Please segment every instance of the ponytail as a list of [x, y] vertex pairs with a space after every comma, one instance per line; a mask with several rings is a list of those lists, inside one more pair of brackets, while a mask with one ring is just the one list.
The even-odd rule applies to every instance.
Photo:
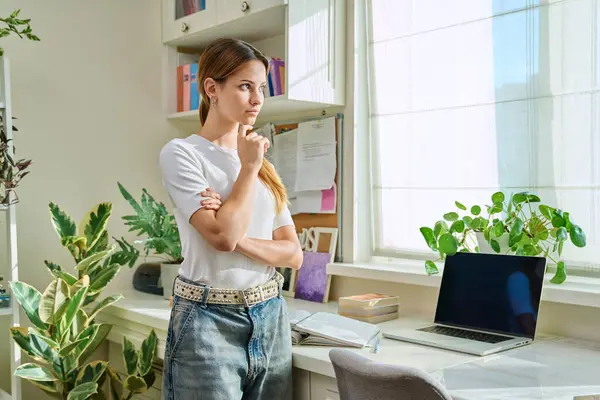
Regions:
[[202, 95], [203, 91], [203, 89], [202, 88], [200, 95], [201, 101], [200, 99], [199, 112], [199, 116], [201, 125], [205, 125], [204, 124], [208, 116], [209, 109], [210, 107], [209, 100], [208, 96], [206, 96]]
[[272, 193], [276, 201], [276, 210], [278, 214], [282, 211], [284, 207], [288, 202], [286, 189], [281, 180], [274, 167], [267, 159], [263, 159], [262, 165], [259, 171], [258, 176], [259, 178]]

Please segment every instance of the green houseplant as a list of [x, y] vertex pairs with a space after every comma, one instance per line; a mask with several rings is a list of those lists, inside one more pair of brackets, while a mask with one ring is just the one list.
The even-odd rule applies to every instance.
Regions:
[[[130, 232], [134, 232], [139, 236], [145, 236], [145, 239], [136, 241], [144, 246], [145, 255], [147, 256], [151, 253], [163, 257], [161, 264], [161, 280], [165, 298], [170, 298], [172, 285], [177, 273], [179, 264], [183, 261], [181, 250], [181, 243], [178, 228], [174, 216], [168, 212], [163, 202], [158, 202], [143, 188], [140, 203], [128, 192], [122, 184], [118, 182], [118, 186], [121, 193], [134, 210], [135, 214], [122, 217]], [[132, 247], [129, 243], [125, 242], [125, 245]]]
[[[556, 264], [556, 273], [550, 282], [559, 284], [565, 281], [567, 272], [564, 260], [560, 260], [565, 243], [569, 242], [578, 247], [583, 247], [587, 244], [584, 230], [572, 221], [569, 213], [542, 203], [540, 198], [535, 193], [521, 192], [508, 196], [501, 192], [496, 192], [491, 197], [491, 205], [485, 205], [486, 214], [482, 214], [483, 208], [477, 204], [468, 208], [458, 201], [454, 202], [458, 210], [445, 213], [442, 219], [436, 222], [433, 227], [421, 227], [420, 230], [429, 248], [438, 253], [439, 259], [444, 260], [446, 255], [452, 255], [458, 252], [480, 252], [484, 245], [489, 246], [496, 253], [546, 257]], [[427, 260], [425, 264], [426, 271], [431, 275], [439, 272], [433, 260]]]
[[[0, 22], [1, 22], [5, 25], [0, 30], [0, 38], [10, 36], [11, 34], [15, 34], [21, 38], [26, 38], [33, 41], [40, 41], [39, 37], [38, 37], [32, 33], [32, 30], [30, 25], [31, 19], [20, 19], [18, 18], [21, 11], [20, 9], [15, 9], [9, 16], [5, 18], [0, 18]], [[0, 56], [4, 56], [4, 49], [0, 46]]]
[[[128, 265], [137, 254], [120, 242], [121, 249], [116, 251], [116, 245], [109, 245], [106, 228], [113, 206], [109, 203], [100, 203], [89, 212], [77, 228], [73, 219], [51, 202], [49, 207], [54, 227], [63, 245], [68, 249], [75, 261], [75, 273], [71, 274], [55, 263], [44, 261], [54, 279], [42, 293], [22, 281], [10, 282], [12, 293], [31, 323], [31, 327], [12, 327], [11, 332], [13, 340], [36, 362], [23, 364], [16, 369], [15, 375], [30, 381], [53, 397], [71, 400], [92, 399], [130, 399], [134, 394], [146, 391], [154, 382], [155, 376], [151, 366], [157, 349], [157, 336], [152, 330], [138, 352], [128, 340], [124, 339], [123, 355], [128, 375], [123, 377], [111, 368], [106, 361], [87, 361], [92, 354], [105, 339], [112, 328], [111, 324], [96, 323], [95, 319], [99, 312], [123, 298], [119, 293], [97, 301], [102, 291], [115, 276], [123, 265]], [[107, 378], [109, 390], [107, 394], [102, 387]]]
[[168, 212], [165, 206], [162, 202], [158, 202], [150, 195], [146, 189], [142, 189], [142, 195], [139, 203], [125, 188], [122, 184], [118, 182], [118, 186], [122, 195], [132, 207], [135, 213], [134, 215], [128, 215], [121, 217], [125, 221], [125, 225], [129, 227], [129, 232], [134, 232], [139, 236], [146, 236], [146, 239], [138, 241], [136, 243], [143, 243], [146, 257], [152, 252], [153, 254], [163, 256], [165, 261], [169, 263], [181, 263], [182, 259], [180, 238], [178, 229], [173, 215]]
[[[29, 173], [28, 169], [32, 163], [31, 160], [23, 159], [16, 160], [14, 157], [15, 148], [8, 136], [4, 121], [0, 115], [0, 205], [9, 205], [18, 202], [18, 197], [16, 192], [16, 188], [24, 177]], [[33, 34], [30, 24], [30, 19], [18, 19], [21, 9], [17, 9], [6, 18], [0, 18], [0, 22], [4, 25], [0, 30], [0, 38], [9, 36], [14, 33], [21, 38], [25, 38], [34, 41], [40, 40], [37, 36]], [[4, 49], [0, 46], [0, 56], [4, 56]], [[17, 132], [18, 130], [13, 124], [12, 131]]]

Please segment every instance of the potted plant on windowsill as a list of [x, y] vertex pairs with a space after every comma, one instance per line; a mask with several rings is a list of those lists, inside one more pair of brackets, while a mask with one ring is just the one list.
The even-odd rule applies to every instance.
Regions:
[[134, 232], [139, 236], [146, 236], [145, 240], [137, 240], [136, 243], [143, 244], [146, 257], [151, 253], [164, 257], [161, 263], [161, 282], [163, 289], [163, 297], [168, 300], [172, 294], [173, 283], [178, 273], [179, 266], [183, 260], [181, 252], [181, 245], [179, 233], [174, 216], [168, 212], [164, 204], [155, 200], [146, 189], [142, 190], [141, 201], [138, 203], [119, 181], [118, 186], [121, 193], [136, 213], [122, 217], [130, 232]]
[[[542, 203], [540, 198], [535, 194], [527, 192], [516, 193], [508, 197], [502, 192], [496, 192], [491, 197], [492, 205], [486, 205], [487, 216], [481, 216], [482, 207], [477, 205], [471, 206], [469, 215], [466, 206], [459, 202], [454, 202], [458, 210], [444, 214], [443, 219], [436, 222], [433, 228], [421, 226], [420, 230], [428, 246], [439, 254], [439, 259], [444, 260], [446, 255], [452, 255], [458, 252], [489, 252], [530, 256], [544, 256], [556, 264], [556, 272], [551, 282], [557, 284], [564, 282], [567, 275], [565, 262], [561, 260], [564, 244], [570, 242], [577, 247], [586, 247], [586, 236], [584, 231], [572, 221], [569, 213]], [[439, 272], [433, 260], [428, 260], [425, 265], [426, 271], [431, 275]]]

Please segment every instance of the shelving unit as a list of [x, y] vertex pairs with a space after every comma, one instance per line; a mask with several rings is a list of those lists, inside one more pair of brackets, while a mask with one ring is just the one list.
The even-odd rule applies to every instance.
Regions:
[[163, 0], [163, 42], [165, 46], [163, 68], [165, 103], [165, 116], [169, 121], [187, 127], [199, 123], [198, 110], [177, 112], [177, 89], [176, 76], [177, 66], [185, 64], [196, 58], [211, 41], [221, 37], [232, 37], [244, 40], [252, 44], [267, 56], [280, 58], [285, 61], [284, 95], [266, 98], [259, 117], [260, 121], [282, 118], [291, 115], [313, 112], [336, 113], [345, 103], [345, 34], [346, 0], [205, 0], [205, 9], [177, 19], [176, 11], [182, 0]]
[[[7, 276], [5, 276], [5, 282], [14, 281], [18, 280], [17, 234], [16, 213], [16, 205], [4, 206], [0, 205], [0, 213], [4, 214], [6, 222], [6, 229], [8, 272]], [[9, 60], [5, 57], [0, 57], [0, 105], [5, 130], [8, 139], [12, 141], [12, 124], [10, 75]], [[11, 395], [0, 391], [0, 400], [4, 400], [8, 399], [17, 400], [21, 400], [21, 380], [14, 375], [15, 368], [21, 364], [21, 351], [11, 338], [9, 346], [10, 351]], [[19, 307], [17, 302], [11, 296], [11, 303], [10, 308], [4, 308], [0, 309], [0, 316], [12, 317], [11, 326], [19, 326]], [[13, 152], [11, 147], [8, 152], [12, 156]]]

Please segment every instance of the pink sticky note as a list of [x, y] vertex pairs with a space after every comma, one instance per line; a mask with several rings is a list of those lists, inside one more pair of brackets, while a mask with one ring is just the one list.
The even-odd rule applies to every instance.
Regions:
[[330, 211], [336, 210], [335, 209], [336, 198], [335, 193], [335, 189], [332, 185], [332, 189], [322, 190], [321, 208], [321, 212]]

